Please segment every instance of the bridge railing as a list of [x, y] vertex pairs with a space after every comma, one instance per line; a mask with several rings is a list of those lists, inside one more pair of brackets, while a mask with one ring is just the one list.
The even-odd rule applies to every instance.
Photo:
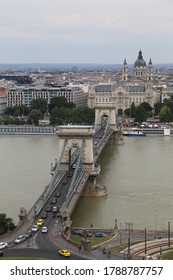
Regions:
[[56, 168], [54, 169], [54, 173], [52, 176], [51, 182], [46, 186], [44, 191], [43, 192], [34, 204], [33, 206], [28, 213], [28, 217], [32, 216], [34, 217], [39, 214], [45, 204], [55, 189], [62, 179], [64, 175], [65, 172], [61, 171], [60, 171], [59, 167], [62, 159], [64, 155], [66, 143], [67, 143], [67, 140], [65, 140], [64, 143], [64, 145], [60, 155], [59, 160], [60, 161], [56, 162]]
[[86, 172], [81, 170], [80, 174], [78, 174], [78, 178], [77, 176], [75, 183], [74, 181], [73, 190], [67, 197], [66, 195], [66, 199], [63, 204], [59, 211], [60, 215], [62, 215], [67, 207], [72, 198], [74, 194], [75, 190], [79, 184], [81, 180], [85, 173]]

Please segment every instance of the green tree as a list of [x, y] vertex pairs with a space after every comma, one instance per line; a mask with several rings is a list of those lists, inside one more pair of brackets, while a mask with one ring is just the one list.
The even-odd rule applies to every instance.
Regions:
[[3, 123], [4, 125], [8, 125], [12, 123], [12, 117], [8, 116], [7, 116], [3, 118]]
[[145, 121], [146, 121], [147, 117], [146, 112], [143, 107], [144, 106], [139, 105], [138, 108], [137, 106], [134, 112], [134, 115], [135, 121], [141, 123]]
[[43, 119], [43, 115], [39, 109], [32, 109], [30, 113], [30, 117], [32, 121], [33, 121], [35, 125], [38, 125], [39, 124], [39, 120]]
[[165, 106], [162, 107], [160, 113], [160, 121], [163, 122], [168, 122], [168, 123], [173, 120], [173, 114], [171, 112], [170, 108], [167, 108], [169, 107], [165, 105]]
[[164, 104], [160, 102], [159, 102], [154, 105], [155, 115], [159, 115], [162, 107], [164, 106]]
[[15, 107], [7, 107], [5, 111], [5, 115], [13, 116], [15, 111]]
[[47, 111], [47, 100], [43, 98], [36, 98], [38, 99], [33, 99], [31, 102], [31, 111], [34, 109], [40, 110], [41, 114], [42, 112], [43, 118], [44, 116]]
[[133, 102], [130, 107], [130, 117], [136, 117], [134, 115], [136, 108], [135, 104], [133, 103], [135, 102]]
[[124, 110], [124, 114], [127, 116], [130, 116], [131, 110], [132, 109], [128, 108]]
[[56, 108], [52, 109], [50, 119], [50, 123], [53, 125], [62, 125], [66, 123], [66, 119], [68, 118], [67, 114], [68, 116], [68, 111], [67, 109], [55, 107]]
[[57, 96], [59, 97], [54, 96], [56, 97], [52, 97], [50, 101], [49, 108], [49, 110], [50, 114], [52, 110], [57, 107], [58, 108], [74, 108], [75, 106], [75, 104], [71, 102], [67, 102], [67, 99], [63, 96], [61, 97]]
[[2, 213], [0, 213], [0, 235], [7, 233], [10, 229], [10, 231], [13, 230], [15, 227], [15, 225], [12, 219], [6, 216], [6, 214]]
[[28, 115], [30, 111], [30, 108], [24, 105], [20, 105], [22, 106], [7, 107], [5, 111], [5, 115], [13, 116], [17, 116]]
[[50, 122], [52, 125], [73, 124], [87, 124], [89, 125], [94, 123], [95, 117], [95, 113], [94, 109], [91, 109], [87, 107], [85, 108], [72, 108], [74, 109], [66, 108], [62, 108], [54, 107], [56, 108], [52, 109], [50, 118]]
[[163, 101], [163, 105], [166, 105], [170, 110], [173, 115], [173, 95], [171, 95], [169, 99], [164, 99]]
[[146, 112], [152, 112], [153, 108], [151, 107], [149, 103], [145, 102], [141, 103], [140, 106], [142, 106]]

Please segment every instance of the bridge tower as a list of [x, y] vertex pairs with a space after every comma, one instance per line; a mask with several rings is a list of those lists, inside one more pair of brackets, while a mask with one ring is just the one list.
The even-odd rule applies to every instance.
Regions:
[[95, 125], [97, 129], [100, 129], [104, 124], [104, 120], [107, 118], [106, 122], [108, 122], [110, 128], [114, 130], [116, 130], [116, 107], [114, 102], [111, 102], [107, 103], [96, 103], [95, 106]]
[[76, 152], [79, 151], [81, 158], [82, 169], [87, 170], [85, 171], [92, 172], [93, 169], [94, 171], [94, 167], [93, 146], [93, 138], [94, 130], [93, 126], [77, 126], [70, 125], [66, 126], [60, 126], [58, 131], [57, 134], [59, 139], [58, 144], [58, 149], [59, 153], [58, 158], [60, 158], [60, 155], [63, 149], [64, 149], [63, 155], [61, 159], [61, 163], [59, 168], [62, 170], [67, 170], [72, 163], [72, 151], [76, 150]]

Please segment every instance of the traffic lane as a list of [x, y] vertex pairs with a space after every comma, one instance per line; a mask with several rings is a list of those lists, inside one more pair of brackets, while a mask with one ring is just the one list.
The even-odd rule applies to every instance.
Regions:
[[65, 258], [59, 255], [58, 253], [58, 249], [36, 249], [26, 248], [23, 248], [19, 249], [10, 249], [4, 250], [4, 259], [5, 257], [24, 258], [36, 258], [40, 259], [59, 260], [86, 260], [86, 258], [76, 255], [71, 254], [70, 258]]
[[37, 247], [45, 249], [50, 249], [50, 248], [54, 249], [55, 248], [55, 244], [51, 241], [52, 237], [51, 239], [51, 231], [52, 227], [54, 224], [56, 220], [57, 219], [53, 217], [53, 213], [49, 213], [52, 214], [52, 217], [49, 218], [49, 221], [46, 221], [45, 226], [47, 226], [48, 230], [48, 232], [46, 233], [42, 233], [41, 228], [40, 229], [36, 237], [36, 240], [35, 241], [37, 245]]

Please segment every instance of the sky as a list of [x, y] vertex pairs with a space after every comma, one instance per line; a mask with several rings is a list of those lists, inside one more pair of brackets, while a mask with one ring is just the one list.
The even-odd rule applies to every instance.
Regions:
[[138, 56], [139, 49], [142, 50], [144, 60], [148, 63], [151, 57], [153, 65], [159, 63], [173, 63], [173, 0], [0, 0], [0, 63], [77, 63], [122, 64], [125, 58], [129, 64], [134, 63]]

